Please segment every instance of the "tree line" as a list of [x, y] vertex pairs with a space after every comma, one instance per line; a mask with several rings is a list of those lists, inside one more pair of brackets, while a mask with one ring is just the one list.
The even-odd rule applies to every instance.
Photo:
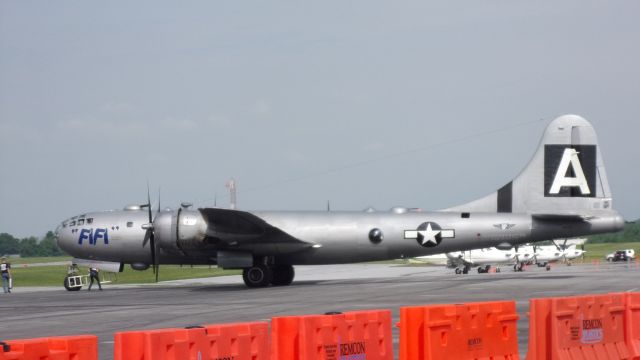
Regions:
[[66, 255], [58, 246], [53, 232], [49, 230], [43, 238], [29, 237], [21, 239], [16, 238], [7, 233], [0, 233], [0, 255], [13, 255], [17, 254], [23, 257], [32, 257], [55, 256]]
[[595, 235], [588, 237], [590, 243], [606, 243], [613, 242], [611, 243], [628, 242], [636, 242], [640, 241], [640, 219], [635, 222], [630, 222], [626, 223], [623, 230], [619, 232], [615, 233]]

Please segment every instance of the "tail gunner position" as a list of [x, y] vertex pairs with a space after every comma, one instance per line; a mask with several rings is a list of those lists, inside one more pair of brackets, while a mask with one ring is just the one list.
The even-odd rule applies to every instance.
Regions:
[[520, 175], [500, 189], [481, 199], [440, 211], [416, 212], [396, 207], [391, 212], [325, 212], [275, 211], [252, 212], [214, 208], [191, 209], [188, 205], [174, 210], [152, 210], [149, 204], [127, 207], [121, 211], [92, 212], [70, 218], [62, 223], [57, 230], [59, 247], [76, 258], [104, 262], [103, 266], [123, 268], [124, 263], [139, 271], [153, 266], [157, 273], [159, 264], [214, 264], [226, 269], [243, 269], [243, 280], [248, 287], [290, 285], [294, 278], [294, 265], [351, 263], [412, 257], [490, 247], [508, 248], [515, 245], [549, 239], [581, 236], [618, 231], [623, 228], [624, 220], [612, 207], [612, 197], [595, 131], [589, 122], [577, 115], [566, 115], [553, 120], [546, 129], [536, 153]]

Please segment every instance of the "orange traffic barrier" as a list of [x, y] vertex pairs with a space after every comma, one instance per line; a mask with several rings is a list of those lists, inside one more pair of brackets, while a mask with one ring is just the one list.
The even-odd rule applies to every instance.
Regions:
[[526, 360], [543, 359], [547, 360], [562, 359], [632, 359], [629, 349], [625, 341], [625, 294], [606, 294], [559, 298], [530, 299], [530, 306], [529, 347]]
[[254, 323], [246, 323], [215, 325], [182, 329], [174, 328], [143, 331], [120, 332], [115, 334], [114, 353], [114, 360], [173, 360], [192, 359], [205, 360], [209, 359], [260, 360], [269, 358], [269, 347], [268, 324], [264, 322], [256, 322]]
[[4, 341], [0, 349], [0, 360], [56, 360], [60, 359], [89, 360], [97, 360], [97, 337], [93, 335], [84, 335], [80, 336], [73, 336], [57, 337]]
[[363, 359], [372, 360], [392, 360], [391, 312], [387, 310], [375, 310], [373, 311], [361, 311], [320, 315], [278, 317], [272, 318], [272, 359], [276, 360], [359, 360]]
[[640, 293], [625, 293], [625, 339], [631, 353], [632, 359], [640, 359]]
[[473, 303], [450, 305], [432, 305], [405, 307], [400, 308], [400, 360], [456, 359], [519, 359], [516, 327], [518, 318], [514, 301], [500, 301], [496, 302]]
[[255, 322], [251, 323], [228, 324], [218, 325], [205, 325], [208, 334], [210, 359], [257, 360], [268, 360], [270, 357], [270, 341], [268, 324], [265, 322]]

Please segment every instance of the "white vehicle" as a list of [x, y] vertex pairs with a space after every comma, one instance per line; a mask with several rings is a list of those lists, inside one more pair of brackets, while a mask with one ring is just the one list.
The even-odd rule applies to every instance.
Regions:
[[612, 262], [621, 261], [634, 260], [635, 258], [635, 253], [634, 249], [626, 249], [624, 250], [618, 250], [612, 253], [608, 254], [607, 253], [606, 259], [607, 261]]
[[455, 274], [467, 274], [471, 267], [477, 267], [479, 273], [488, 273], [493, 265], [496, 267], [496, 272], [500, 272], [500, 268], [496, 265], [510, 264], [514, 263], [516, 259], [516, 254], [515, 250], [501, 250], [494, 247], [479, 249], [472, 250], [446, 253], [452, 266], [456, 267]]

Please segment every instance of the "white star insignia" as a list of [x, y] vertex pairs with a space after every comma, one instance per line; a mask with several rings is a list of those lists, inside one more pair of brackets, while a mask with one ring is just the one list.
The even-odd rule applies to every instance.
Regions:
[[[424, 223], [418, 227], [418, 230], [404, 230], [404, 239], [416, 239], [420, 245], [432, 247], [438, 245], [438, 240], [445, 238], [455, 238], [455, 229], [434, 229], [431, 222], [427, 222], [424, 230], [419, 228], [424, 227]], [[438, 224], [433, 223], [438, 227]]]
[[419, 230], [418, 232], [422, 237], [421, 244], [424, 245], [428, 243], [433, 243], [431, 244], [437, 245], [436, 235], [437, 237], [441, 232], [441, 230], [433, 230], [431, 226], [431, 223], [428, 223], [427, 228], [424, 230]]

